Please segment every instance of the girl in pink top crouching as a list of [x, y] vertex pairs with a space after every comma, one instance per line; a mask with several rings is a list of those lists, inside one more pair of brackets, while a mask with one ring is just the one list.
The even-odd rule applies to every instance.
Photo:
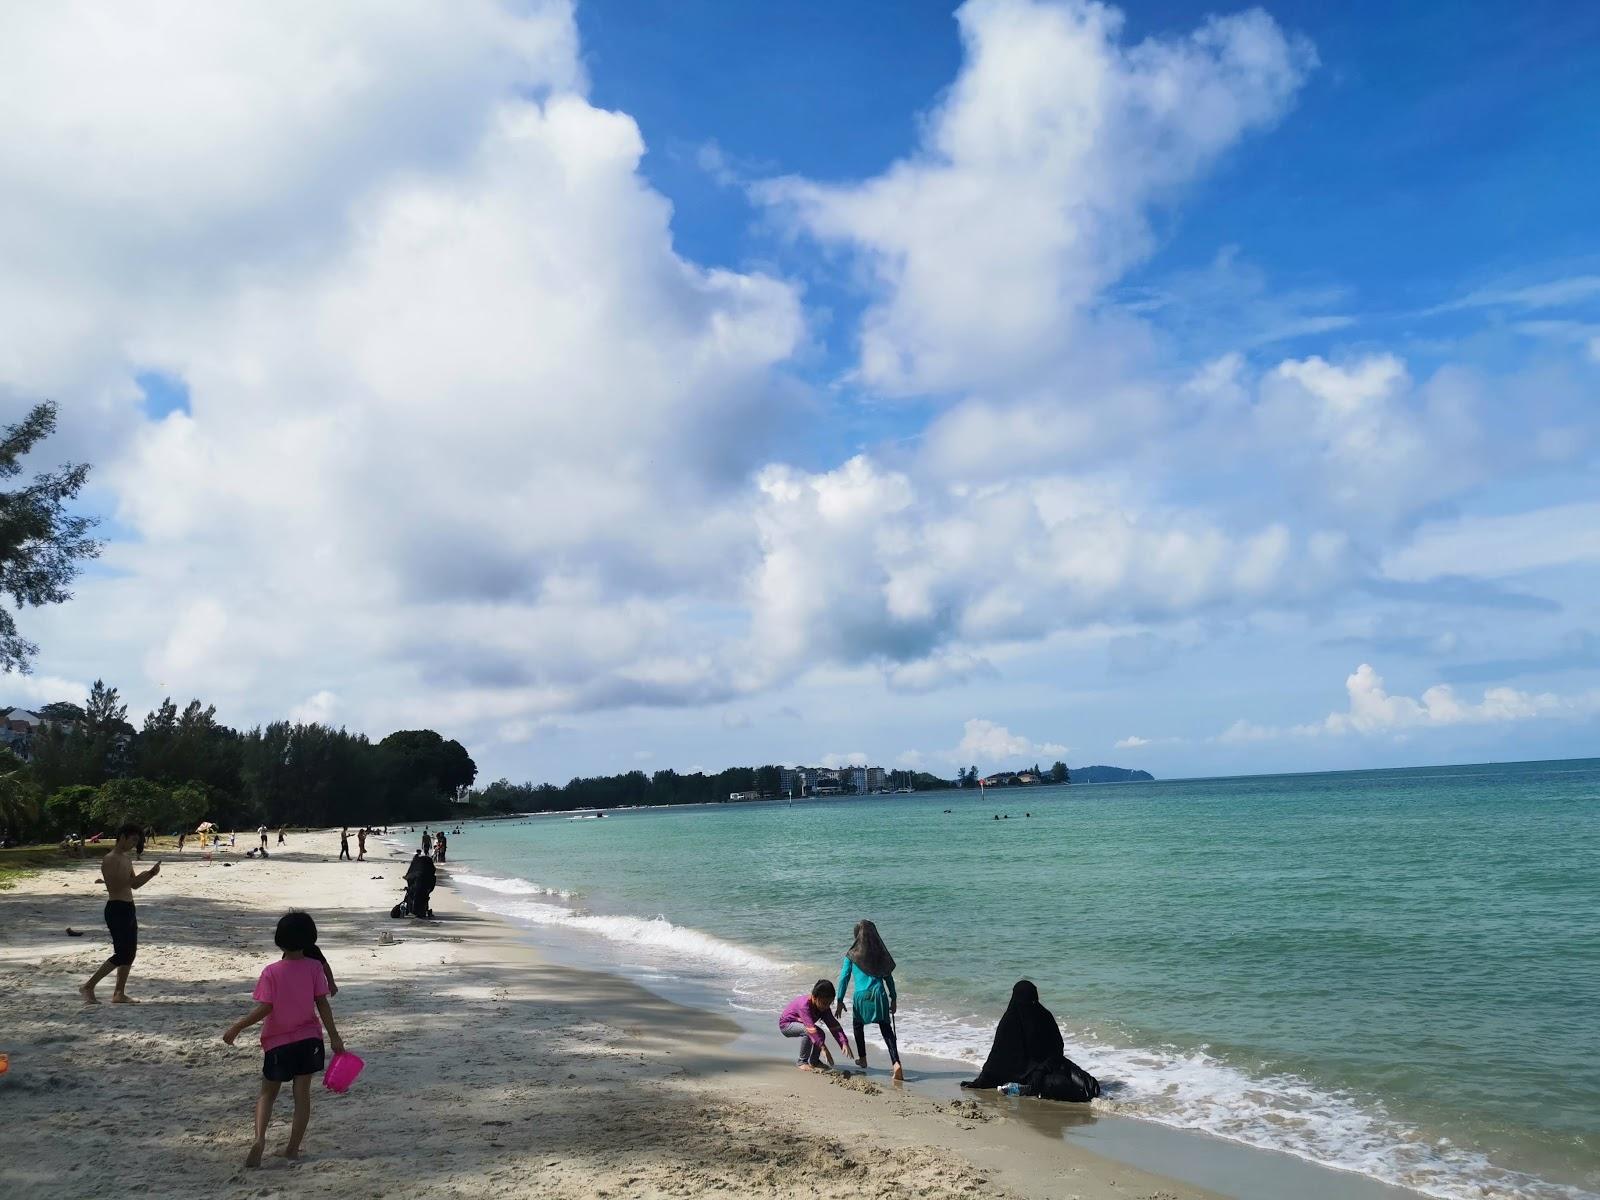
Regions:
[[827, 1025], [846, 1055], [850, 1054], [849, 1042], [830, 1009], [835, 997], [835, 987], [829, 980], [817, 980], [810, 994], [797, 996], [785, 1007], [778, 1020], [779, 1030], [786, 1037], [801, 1039], [797, 1066], [803, 1070], [826, 1069], [832, 1066], [833, 1059], [819, 1025]]

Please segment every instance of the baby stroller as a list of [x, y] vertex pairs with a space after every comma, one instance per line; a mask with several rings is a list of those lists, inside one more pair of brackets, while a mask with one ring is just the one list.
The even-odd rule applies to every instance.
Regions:
[[391, 910], [391, 917], [400, 918], [409, 915], [429, 919], [433, 916], [429, 901], [437, 880], [436, 870], [433, 862], [419, 853], [414, 858], [406, 874], [406, 887], [404, 899]]

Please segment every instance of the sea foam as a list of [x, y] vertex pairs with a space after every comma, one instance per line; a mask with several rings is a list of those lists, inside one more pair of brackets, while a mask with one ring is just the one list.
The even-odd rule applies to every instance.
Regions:
[[543, 896], [570, 900], [570, 894], [522, 880], [508, 880], [459, 874], [452, 877], [456, 883], [483, 890], [477, 894], [462, 892], [463, 897], [479, 908], [534, 925], [559, 928], [596, 936], [618, 945], [630, 947], [672, 962], [692, 961], [721, 975], [730, 972], [763, 976], [784, 972], [790, 965], [692, 928], [676, 925], [660, 915], [652, 918], [587, 913], [571, 906], [515, 897]]

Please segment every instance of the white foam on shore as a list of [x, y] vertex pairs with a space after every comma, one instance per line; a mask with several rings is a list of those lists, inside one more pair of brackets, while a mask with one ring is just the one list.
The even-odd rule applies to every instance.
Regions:
[[456, 883], [509, 895], [537, 895], [571, 899], [574, 894], [570, 891], [546, 887], [521, 879], [511, 879], [452, 872], [450, 877]]
[[[1327, 1168], [1356, 1173], [1443, 1200], [1595, 1200], [1597, 1194], [1498, 1167], [1481, 1154], [1423, 1134], [1389, 1115], [1379, 1102], [1320, 1087], [1290, 1074], [1252, 1075], [1201, 1050], [1135, 1048], [1068, 1031], [1067, 1054], [1093, 1072], [1107, 1088], [1096, 1109], [1214, 1135], [1243, 1145], [1286, 1153]], [[528, 882], [457, 873], [452, 881], [469, 886], [462, 896], [477, 907], [534, 925], [576, 931], [640, 953], [669, 969], [689, 964], [718, 977], [738, 1010], [765, 1016], [787, 1000], [793, 966], [704, 932], [655, 917], [590, 914], [572, 905], [530, 899], [536, 896], [570, 900], [569, 894]], [[980, 1065], [987, 1053], [994, 1026], [978, 1014], [957, 1017], [909, 1004], [896, 1025], [902, 1048], [910, 1053]]]
[[[495, 912], [534, 925], [559, 928], [597, 936], [610, 942], [642, 950], [670, 963], [688, 960], [722, 974], [731, 971], [741, 974], [770, 975], [785, 971], [789, 965], [703, 932], [674, 924], [663, 917], [643, 918], [633, 916], [590, 914], [572, 907], [529, 899], [513, 899], [517, 892], [501, 885], [484, 889], [495, 895], [462, 893], [463, 898], [483, 910]], [[538, 894], [559, 898], [567, 894], [530, 884], [522, 896]], [[458, 885], [480, 877], [456, 874], [451, 877]]]

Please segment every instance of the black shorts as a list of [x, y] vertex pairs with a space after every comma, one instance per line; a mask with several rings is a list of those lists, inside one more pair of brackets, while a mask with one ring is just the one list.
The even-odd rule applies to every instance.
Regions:
[[109, 900], [105, 903], [104, 918], [111, 935], [113, 946], [112, 962], [117, 966], [126, 967], [133, 964], [137, 951], [138, 931], [135, 906], [131, 901]]
[[325, 1065], [325, 1047], [322, 1038], [311, 1038], [279, 1046], [264, 1053], [263, 1076], [265, 1080], [276, 1082], [291, 1082], [295, 1077], [315, 1074], [322, 1071]]

